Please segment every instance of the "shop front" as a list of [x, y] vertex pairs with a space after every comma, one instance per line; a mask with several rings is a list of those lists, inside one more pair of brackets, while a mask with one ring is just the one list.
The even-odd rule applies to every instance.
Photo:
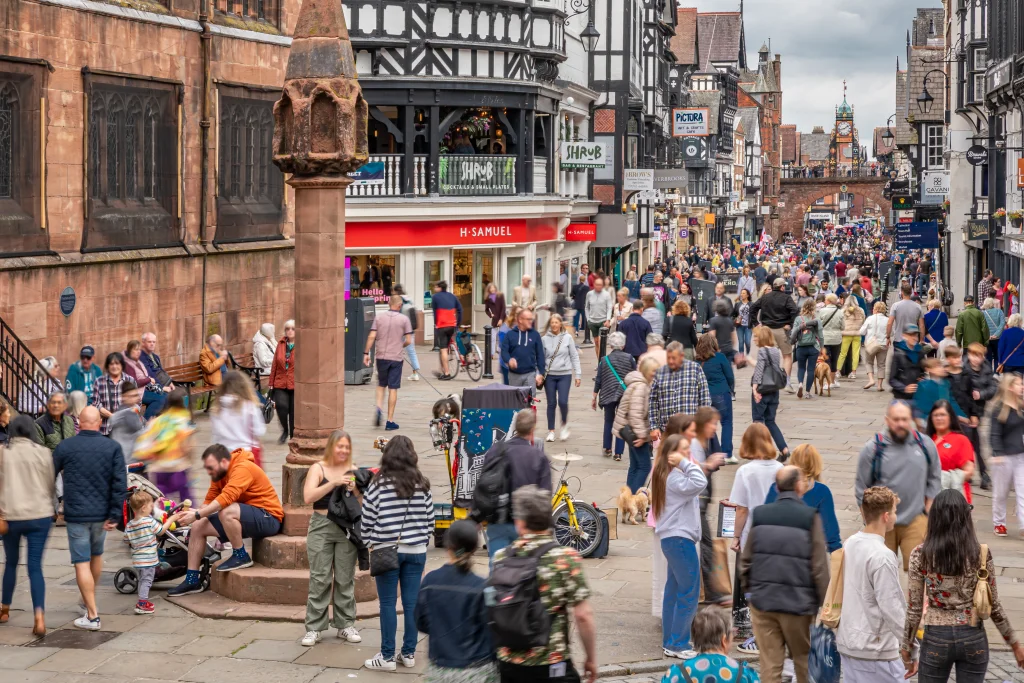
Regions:
[[351, 296], [372, 296], [380, 309], [385, 307], [395, 284], [403, 284], [406, 293], [424, 313], [424, 324], [417, 333], [418, 341], [431, 340], [433, 336], [432, 299], [435, 285], [444, 279], [448, 284], [448, 290], [458, 298], [463, 307], [463, 323], [472, 325], [475, 333], [491, 322], [484, 309], [488, 286], [493, 283], [509, 302], [515, 287], [520, 285], [524, 274], [531, 277], [539, 303], [549, 303], [551, 283], [561, 280], [564, 245], [560, 242], [559, 217], [541, 218], [376, 221], [351, 221], [346, 224], [346, 250]]
[[[997, 278], [1001, 278], [1006, 283], [1012, 282], [1019, 290], [1021, 283], [1021, 267], [1024, 260], [1024, 236], [1004, 236], [997, 239], [997, 248], [994, 255], [994, 262], [990, 266]], [[970, 282], [977, 282], [976, 279]]]

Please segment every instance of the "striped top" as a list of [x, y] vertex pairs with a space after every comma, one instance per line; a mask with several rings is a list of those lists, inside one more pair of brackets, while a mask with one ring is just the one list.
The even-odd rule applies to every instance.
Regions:
[[431, 492], [417, 489], [413, 496], [407, 499], [399, 498], [393, 486], [387, 482], [382, 483], [374, 480], [364, 494], [362, 510], [362, 535], [364, 542], [371, 546], [382, 544], [397, 543], [399, 552], [408, 553], [425, 553], [434, 525], [434, 510]]
[[163, 526], [151, 516], [137, 517], [127, 524], [124, 532], [131, 547], [132, 565], [137, 568], [152, 567], [159, 565], [157, 537]]

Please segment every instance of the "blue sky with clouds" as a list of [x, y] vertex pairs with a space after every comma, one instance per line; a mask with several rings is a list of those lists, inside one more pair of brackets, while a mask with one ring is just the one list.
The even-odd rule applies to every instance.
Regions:
[[[940, 0], [744, 0], [746, 42], [749, 63], [756, 64], [758, 48], [770, 39], [771, 51], [782, 56], [783, 106], [783, 124], [796, 124], [801, 132], [809, 132], [815, 124], [828, 128], [834, 120], [835, 107], [843, 100], [843, 79], [848, 81], [848, 102], [855, 107], [857, 126], [866, 144], [870, 145], [869, 131], [876, 126], [882, 126], [894, 111], [896, 59], [905, 68], [906, 35], [918, 7], [942, 7]], [[679, 0], [680, 6], [697, 6], [700, 11], [737, 11], [740, 0]]]

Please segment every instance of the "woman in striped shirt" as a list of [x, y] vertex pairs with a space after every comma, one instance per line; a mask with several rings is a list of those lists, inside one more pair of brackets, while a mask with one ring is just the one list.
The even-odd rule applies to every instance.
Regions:
[[[417, 641], [417, 629], [414, 616], [421, 578], [424, 570], [428, 542], [433, 532], [434, 513], [429, 481], [418, 469], [418, 456], [411, 440], [403, 435], [391, 439], [383, 450], [380, 468], [364, 494], [362, 513], [362, 536], [372, 553], [383, 546], [397, 545], [399, 568], [375, 577], [380, 607], [381, 635], [381, 651], [364, 663], [368, 669], [395, 671], [399, 662], [406, 667], [414, 667]], [[397, 594], [400, 584], [404, 613], [404, 632], [401, 650], [396, 654]]]

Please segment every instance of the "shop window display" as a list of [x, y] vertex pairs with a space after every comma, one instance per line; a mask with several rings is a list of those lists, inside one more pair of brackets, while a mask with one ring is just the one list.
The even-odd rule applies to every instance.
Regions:
[[397, 263], [397, 256], [393, 255], [354, 255], [349, 258], [349, 278], [352, 297], [372, 297], [376, 303], [387, 303], [392, 293], [393, 284], [398, 282]]

